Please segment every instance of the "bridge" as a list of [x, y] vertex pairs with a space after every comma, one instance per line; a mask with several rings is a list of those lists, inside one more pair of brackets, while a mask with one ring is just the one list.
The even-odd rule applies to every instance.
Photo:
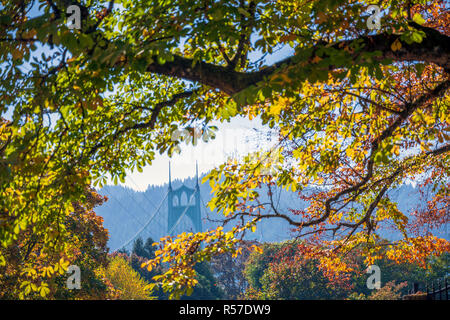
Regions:
[[[198, 170], [198, 164], [196, 164], [196, 171], [195, 186], [191, 187], [186, 186], [184, 183], [179, 187], [175, 189], [172, 186], [170, 162], [169, 164], [169, 184], [167, 192], [160, 203], [150, 215], [146, 222], [142, 226], [132, 237], [119, 247], [119, 249], [129, 249], [133, 242], [144, 234], [148, 234], [156, 241], [162, 236], [166, 235], [174, 236], [183, 232], [203, 232], [202, 217], [205, 218], [207, 209], [200, 193]], [[164, 230], [160, 230], [159, 235], [155, 235], [154, 232], [150, 232], [149, 227], [153, 222], [157, 222], [157, 218], [161, 215], [161, 211], [164, 206], [168, 209], [165, 224], [157, 223], [159, 228], [164, 228]], [[206, 213], [202, 216], [202, 210]]]

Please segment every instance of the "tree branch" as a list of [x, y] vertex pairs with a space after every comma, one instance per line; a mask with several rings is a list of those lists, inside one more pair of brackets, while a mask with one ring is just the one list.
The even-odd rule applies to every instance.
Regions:
[[[278, 71], [284, 66], [296, 65], [293, 61], [294, 56], [289, 57], [271, 66], [259, 71], [251, 72], [237, 72], [225, 66], [219, 66], [204, 62], [197, 62], [193, 67], [193, 60], [188, 58], [178, 56], [174, 56], [174, 60], [166, 63], [162, 65], [154, 63], [147, 67], [147, 71], [185, 79], [198, 82], [218, 89], [230, 95], [232, 95], [249, 87], [261, 81]], [[433, 63], [444, 68], [447, 73], [450, 69], [450, 37], [440, 33], [433, 29], [422, 27], [421, 30], [425, 32], [426, 36], [421, 43], [411, 43], [413, 44], [402, 43], [402, 48], [394, 52], [391, 48], [391, 44], [400, 38], [400, 35], [386, 34], [382, 34], [337, 42], [329, 47], [339, 50], [343, 50], [342, 48], [350, 47], [357, 40], [363, 47], [362, 51], [354, 56], [353, 61], [357, 60], [361, 52], [372, 52], [379, 51], [382, 55], [372, 58], [378, 61], [386, 59], [391, 59], [394, 61], [421, 61]], [[314, 52], [323, 47], [322, 43], [312, 47]], [[329, 72], [337, 68], [337, 66], [329, 65]]]
[[[149, 128], [150, 129], [154, 129], [156, 122], [158, 116], [163, 108], [169, 106], [173, 105], [181, 99], [186, 98], [191, 96], [197, 92], [197, 90], [187, 91], [176, 94], [169, 100], [161, 102], [155, 105], [156, 106], [152, 109], [152, 113], [150, 118], [147, 122], [137, 123], [129, 127], [125, 127], [118, 130], [114, 133], [113, 138], [114, 139], [127, 132], [132, 130]], [[102, 141], [91, 148], [90, 153], [89, 151], [88, 158], [94, 155], [96, 151], [106, 144]]]

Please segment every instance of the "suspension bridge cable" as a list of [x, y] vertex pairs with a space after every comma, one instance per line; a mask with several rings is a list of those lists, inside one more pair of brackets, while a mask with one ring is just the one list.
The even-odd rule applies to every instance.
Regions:
[[[124, 205], [110, 192], [106, 189], [101, 189], [104, 190], [109, 195], [111, 199], [112, 199], [119, 204], [118, 205], [122, 208], [122, 212], [123, 211], [136, 222], [138, 226], [141, 225], [145, 224], [144, 223], [134, 215], [130, 214], [130, 210], [124, 207]], [[137, 203], [135, 199], [133, 197], [134, 202], [136, 202]], [[123, 247], [119, 247], [118, 249], [119, 249]]]
[[101, 189], [103, 190], [110, 195], [111, 198], [116, 201], [126, 214], [128, 215], [133, 219], [140, 225], [142, 225], [142, 223], [136, 216], [132, 215], [129, 213], [129, 209], [125, 208], [120, 201], [115, 198], [107, 189], [103, 188]]
[[[143, 193], [144, 198], [156, 209], [157, 208], [147, 195], [145, 190]], [[158, 219], [156, 220], [155, 220], [158, 225], [161, 229], [164, 229], [164, 227]]]
[[[148, 201], [155, 209], [157, 208], [155, 204], [146, 196], [146, 191], [143, 191], [143, 194], [144, 196]], [[139, 187], [131, 177], [130, 175], [129, 177], [128, 177], [133, 184], [138, 188], [139, 188]]]
[[157, 214], [161, 208], [164, 202], [168, 195], [168, 191], [165, 196], [161, 202], [160, 203], [156, 211], [155, 212], [143, 226], [138, 232], [123, 245], [118, 248], [124, 248], [128, 246], [146, 227], [150, 224], [153, 219]]
[[[204, 221], [209, 221], [209, 218], [208, 209], [204, 201], [202, 196], [201, 195], [200, 193], [200, 200], [202, 205], [201, 208], [203, 208], [205, 213], [205, 216], [206, 220]], [[211, 213], [213, 213], [212, 210]]]
[[[149, 197], [147, 196], [146, 191], [143, 191], [142, 193], [145, 199], [156, 209], [157, 207]], [[156, 218], [156, 222], [162, 231], [164, 229], [164, 225], [157, 219]], [[136, 183], [132, 178], [133, 177], [129, 176], [130, 181], [139, 189], [139, 187]]]
[[[130, 197], [142, 211], [144, 213], [148, 210], [144, 209], [134, 196], [134, 193], [130, 192], [132, 191], [130, 190], [126, 187], [124, 188], [129, 195]], [[158, 220], [158, 224], [160, 228], [161, 226], [161, 225]], [[156, 206], [155, 207], [156, 209]], [[142, 223], [141, 224], [142, 226]]]

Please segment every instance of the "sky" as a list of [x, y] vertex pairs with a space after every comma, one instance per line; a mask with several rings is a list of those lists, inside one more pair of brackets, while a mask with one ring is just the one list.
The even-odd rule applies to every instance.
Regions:
[[[234, 118], [228, 123], [220, 123], [216, 124], [218, 128], [216, 134], [216, 138], [205, 143], [200, 138], [197, 146], [181, 144], [181, 153], [173, 155], [170, 159], [166, 154], [162, 155], [157, 154], [156, 158], [151, 165], [144, 167], [142, 172], [130, 172], [125, 179], [125, 183], [118, 184], [123, 185], [138, 191], [145, 191], [148, 185], [160, 185], [168, 182], [168, 168], [170, 160], [172, 180], [179, 179], [183, 179], [195, 176], [196, 161], [198, 164], [199, 174], [205, 173], [217, 166], [225, 162], [227, 158], [231, 156], [238, 157], [257, 150], [257, 146], [263, 147], [269, 147], [276, 142], [275, 136], [269, 140], [261, 138], [261, 132], [266, 132], [259, 119], [250, 120], [243, 118]], [[107, 185], [114, 185], [110, 181]]]

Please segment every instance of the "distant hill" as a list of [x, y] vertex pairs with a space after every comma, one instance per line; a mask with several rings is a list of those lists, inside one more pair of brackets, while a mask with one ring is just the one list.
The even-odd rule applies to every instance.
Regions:
[[[149, 185], [145, 192], [139, 192], [132, 189], [120, 186], [106, 186], [97, 192], [108, 197], [108, 201], [96, 209], [96, 213], [104, 218], [104, 224], [110, 234], [109, 246], [112, 251], [119, 249], [131, 238], [135, 235], [156, 211], [167, 192], [168, 184], [160, 186]], [[283, 219], [266, 219], [258, 224], [257, 232], [247, 234], [247, 239], [268, 242], [281, 241], [292, 237], [291, 228]], [[417, 189], [410, 185], [405, 185], [389, 193], [390, 198], [398, 202], [400, 211], [408, 213], [416, 208], [421, 200]], [[162, 205], [159, 213], [141, 234], [143, 238], [151, 237], [155, 240], [167, 235], [167, 199]], [[306, 204], [298, 198], [297, 194], [283, 190], [277, 189], [274, 195], [280, 211], [287, 212], [289, 208], [303, 209]], [[222, 216], [203, 207], [202, 212], [203, 226], [204, 230], [214, 228], [220, 223], [211, 221], [223, 219]], [[204, 206], [211, 199], [211, 189], [208, 183], [200, 185], [200, 191]], [[177, 180], [172, 182], [173, 188], [178, 188], [183, 183], [189, 187], [194, 187], [196, 179], [190, 178], [183, 181]], [[448, 226], [446, 226], [434, 234], [449, 239]], [[385, 232], [384, 237], [391, 239], [399, 238], [400, 234], [393, 232]], [[262, 190], [260, 202], [268, 201], [267, 191]]]

